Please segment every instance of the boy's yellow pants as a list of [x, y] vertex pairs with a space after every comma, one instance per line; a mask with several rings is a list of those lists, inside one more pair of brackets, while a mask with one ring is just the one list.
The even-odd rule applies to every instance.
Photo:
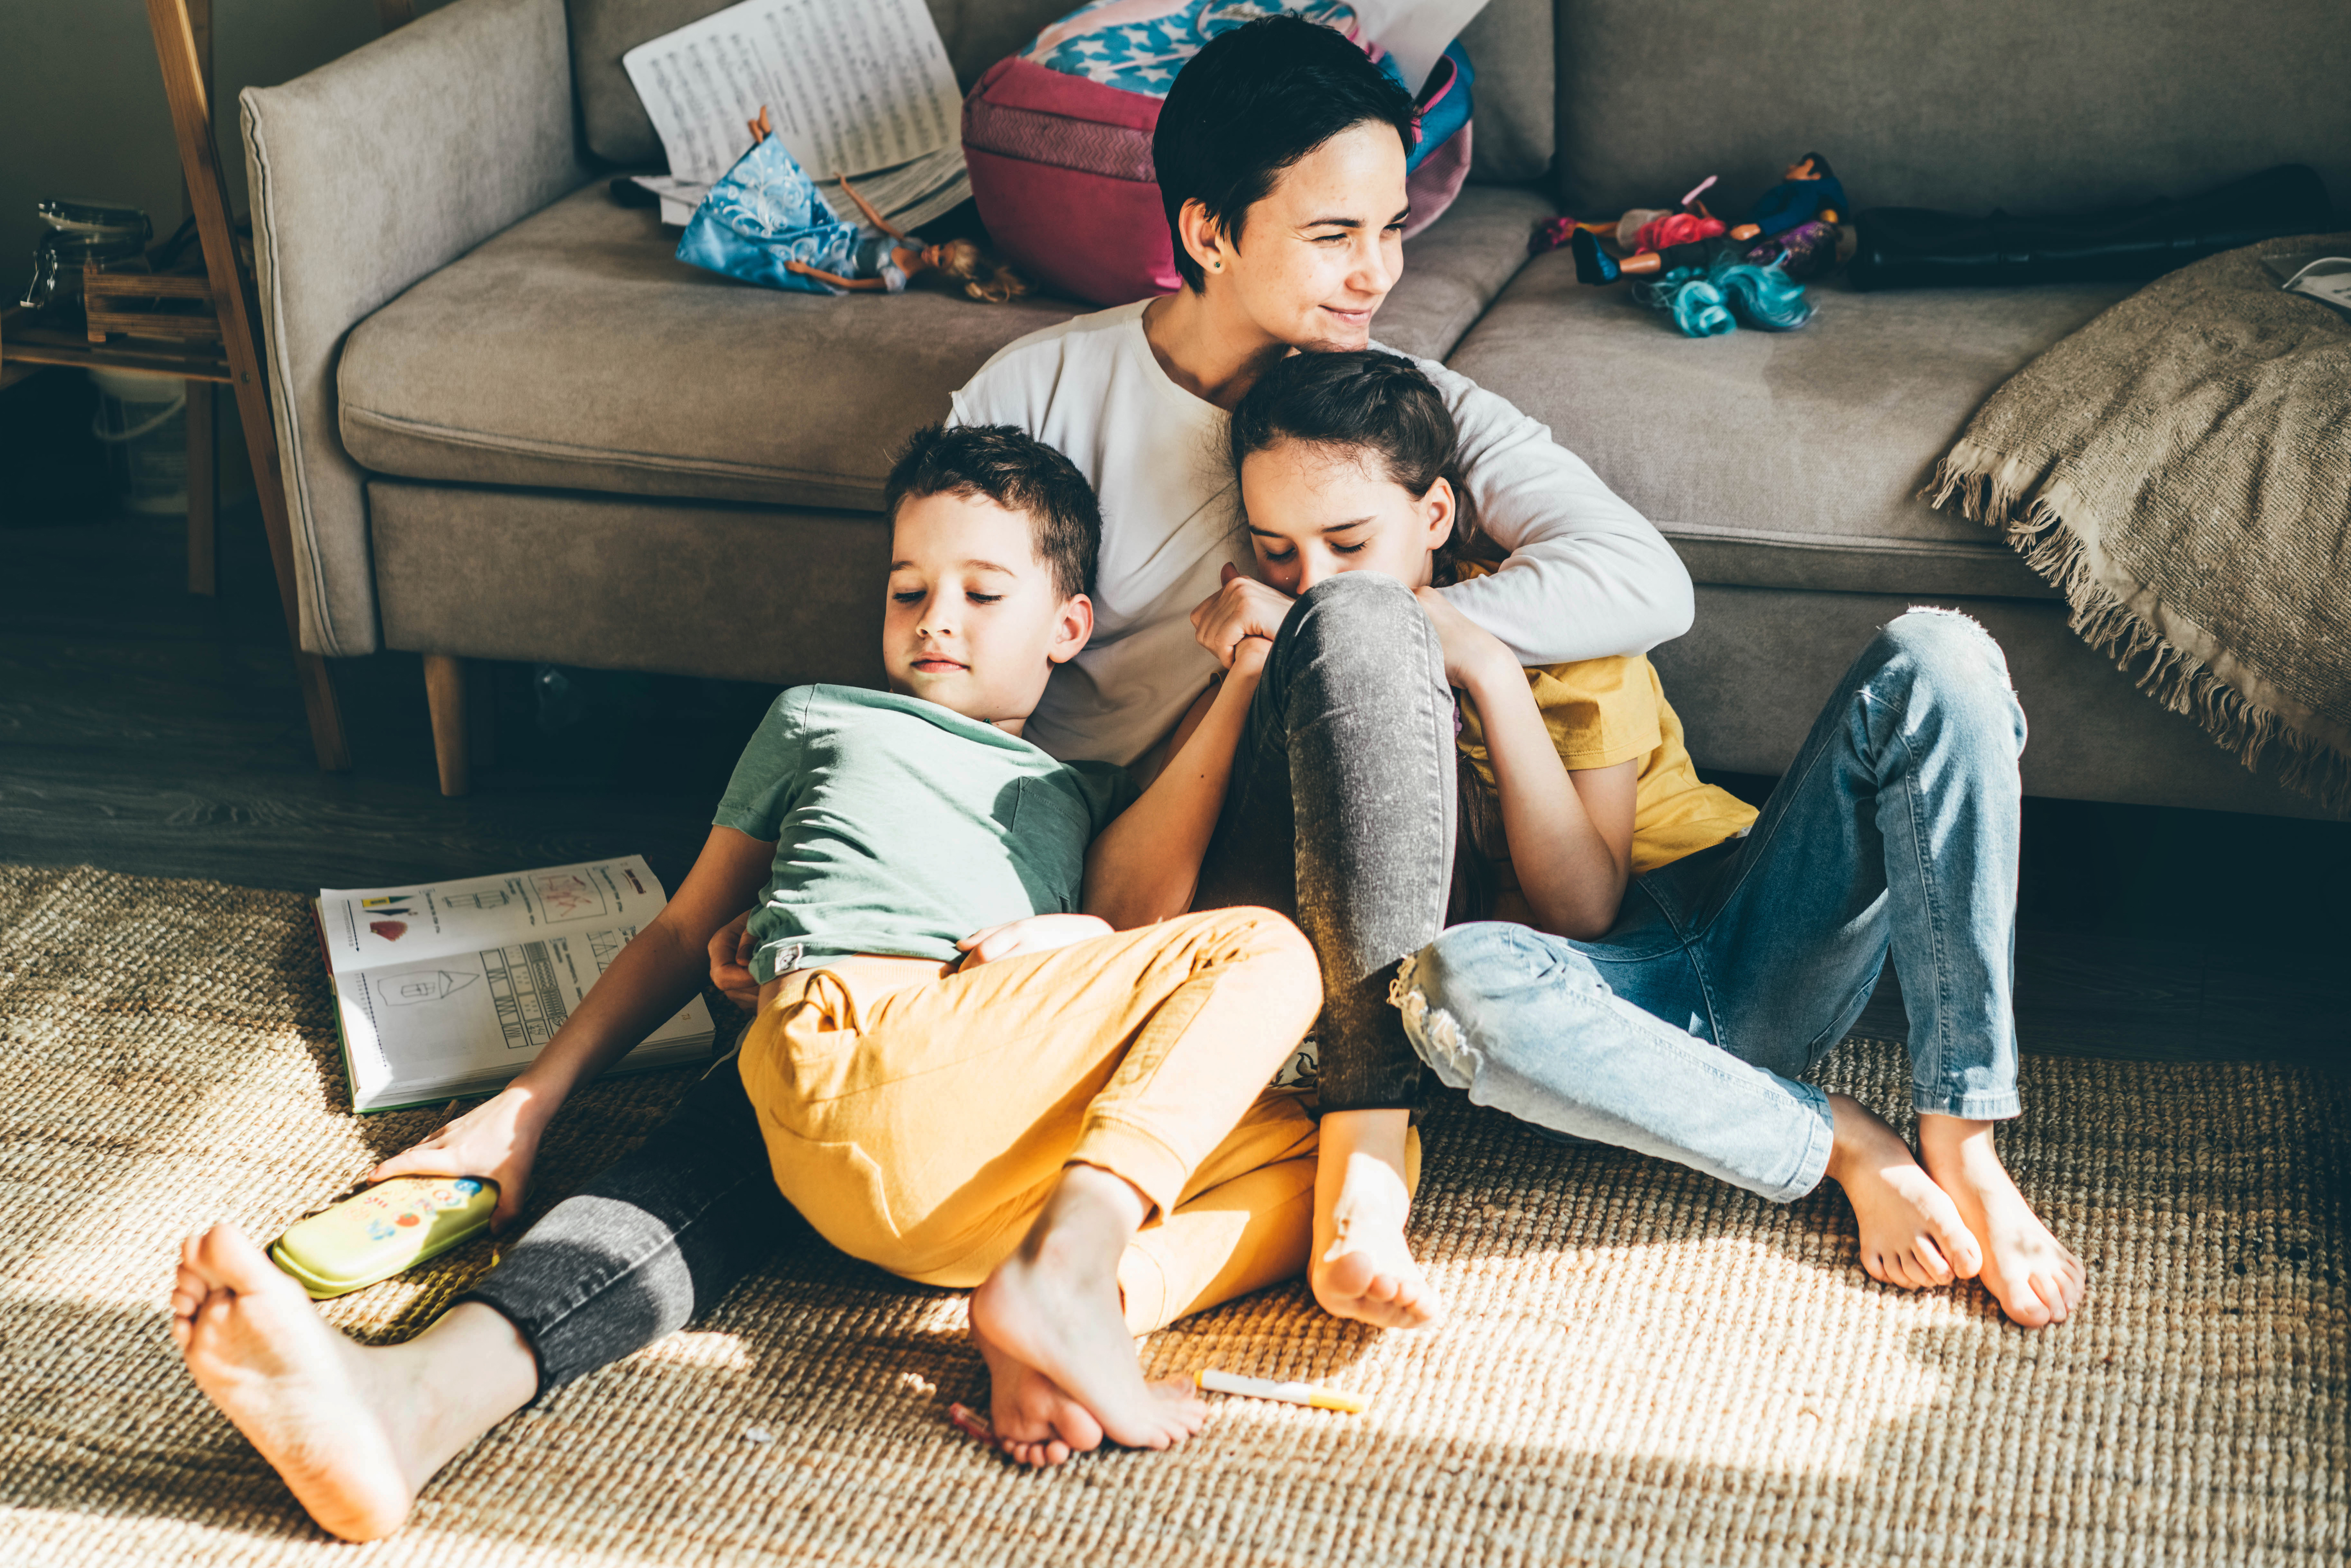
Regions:
[[1315, 956], [1295, 926], [1270, 910], [1240, 908], [1207, 912], [892, 988], [822, 968], [791, 974], [746, 1034], [739, 1065], [782, 1194], [835, 1247], [915, 1281], [958, 1288], [976, 1286], [1020, 1243], [1068, 1163], [1092, 1165], [1127, 1179], [1147, 1198], [1151, 1211], [1119, 1269], [1128, 1322], [1136, 1333], [1301, 1272], [1311, 1246], [1317, 1127], [1293, 1093], [1265, 1087], [1316, 1017], [1322, 996]]

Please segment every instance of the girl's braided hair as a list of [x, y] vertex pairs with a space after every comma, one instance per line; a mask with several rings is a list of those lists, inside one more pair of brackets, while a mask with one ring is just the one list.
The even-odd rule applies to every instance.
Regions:
[[1411, 360], [1381, 350], [1299, 352], [1278, 361], [1261, 375], [1234, 411], [1229, 424], [1230, 458], [1237, 479], [1245, 458], [1288, 440], [1376, 464], [1380, 475], [1416, 497], [1425, 497], [1438, 477], [1448, 481], [1456, 502], [1454, 531], [1437, 552], [1435, 580], [1441, 585], [1453, 581], [1455, 566], [1475, 528], [1470, 499], [1460, 479], [1458, 430], [1442, 393]]

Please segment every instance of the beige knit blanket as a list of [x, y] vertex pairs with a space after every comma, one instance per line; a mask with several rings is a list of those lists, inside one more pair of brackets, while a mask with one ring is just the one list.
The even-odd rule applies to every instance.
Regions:
[[2036, 359], [1988, 399], [1938, 468], [1928, 496], [1996, 528], [2072, 605], [2071, 627], [2171, 710], [2191, 716], [2251, 768], [2274, 753], [2278, 779], [2336, 810], [2351, 809], [2351, 318], [2281, 287], [2259, 256], [2299, 250], [2351, 255], [2351, 233], [2276, 240], [2209, 258], [2158, 279]]

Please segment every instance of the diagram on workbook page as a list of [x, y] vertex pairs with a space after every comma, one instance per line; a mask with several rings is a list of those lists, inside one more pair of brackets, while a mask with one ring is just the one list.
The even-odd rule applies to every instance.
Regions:
[[[664, 890], [642, 858], [633, 857], [406, 887], [323, 891], [317, 907], [321, 937], [333, 975], [356, 1101], [363, 1110], [392, 1090], [501, 1082], [536, 1058], [622, 949], [666, 904]], [[715, 1026], [698, 997], [651, 1035], [638, 1053], [709, 1041]]]

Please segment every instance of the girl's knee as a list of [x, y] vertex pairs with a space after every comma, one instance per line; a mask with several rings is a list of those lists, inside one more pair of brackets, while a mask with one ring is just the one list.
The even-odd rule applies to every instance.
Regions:
[[1403, 963], [1389, 998], [1403, 1015], [1406, 1034], [1419, 1055], [1453, 1088], [1466, 1087], [1490, 1056], [1510, 1051], [1523, 1032], [1516, 1027], [1521, 1008], [1556, 988], [1607, 988], [1589, 960], [1571, 947], [1520, 925], [1492, 921], [1453, 927]]
[[1912, 609], [1880, 630], [1865, 658], [1878, 670], [1877, 680], [1891, 677], [1902, 686], [1911, 705], [1925, 704], [1989, 730], [2009, 734], [2021, 747], [2024, 723], [2003, 652], [1995, 639], [1972, 618], [1958, 612], [1922, 607]]
[[1426, 620], [1411, 590], [1380, 572], [1343, 572], [1322, 580], [1299, 598], [1286, 620], [1284, 630], [1292, 643], [1313, 651], [1315, 657], [1361, 663], [1373, 672], [1394, 669], [1398, 647], [1417, 647], [1429, 634]]

